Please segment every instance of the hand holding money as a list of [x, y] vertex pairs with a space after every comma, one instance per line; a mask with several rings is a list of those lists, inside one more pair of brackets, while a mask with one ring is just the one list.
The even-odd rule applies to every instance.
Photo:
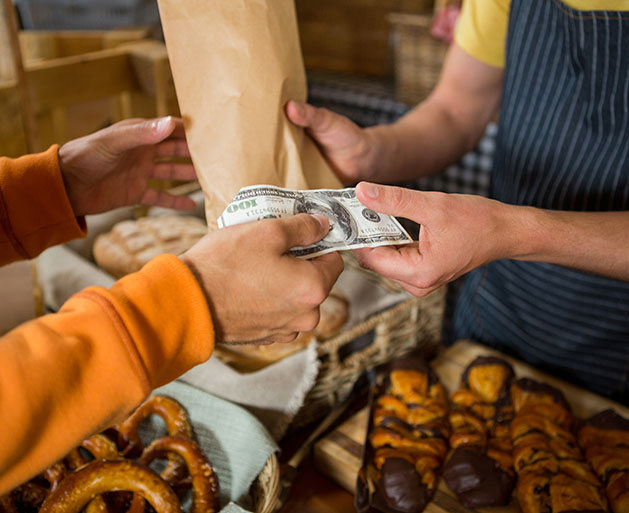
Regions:
[[395, 218], [385, 214], [380, 214], [366, 207], [357, 199], [354, 188], [340, 189], [323, 189], [299, 191], [267, 185], [260, 185], [242, 188], [219, 218], [217, 223], [220, 228], [262, 219], [287, 217], [301, 213], [323, 214], [330, 221], [330, 230], [322, 240], [312, 245], [293, 248], [290, 252], [299, 258], [310, 258], [336, 251], [392, 245], [408, 244], [413, 240]]

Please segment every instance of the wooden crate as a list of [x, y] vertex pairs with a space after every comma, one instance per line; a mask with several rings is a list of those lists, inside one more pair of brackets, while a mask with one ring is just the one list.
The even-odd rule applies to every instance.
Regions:
[[[146, 117], [179, 114], [174, 87], [165, 45], [161, 42], [146, 39], [148, 29], [84, 32], [20, 32], [19, 37], [20, 57], [7, 45], [0, 46], [0, 111], [9, 114], [0, 120], [0, 155], [17, 156], [25, 153], [44, 150], [53, 143], [62, 143], [127, 117]], [[21, 59], [22, 77], [12, 69], [11, 60]], [[29, 102], [33, 121], [29, 127], [24, 102]], [[6, 11], [0, 19], [0, 25], [8, 25]]]
[[393, 69], [389, 43], [389, 25], [387, 21], [387, 15], [392, 12], [410, 13], [414, 14], [432, 12], [433, 0], [295, 0], [304, 60], [307, 69], [341, 72], [379, 76], [387, 76], [392, 74]]

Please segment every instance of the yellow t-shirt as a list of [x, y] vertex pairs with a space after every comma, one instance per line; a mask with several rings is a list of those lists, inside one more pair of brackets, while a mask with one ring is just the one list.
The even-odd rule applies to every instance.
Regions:
[[[505, 59], [505, 46], [510, 0], [464, 0], [462, 11], [457, 24], [455, 39], [456, 43], [470, 55], [487, 64], [497, 67], [504, 67]], [[616, 11], [629, 11], [629, 0], [563, 0], [565, 4], [577, 10], [590, 11], [594, 10], [601, 11], [609, 10]]]

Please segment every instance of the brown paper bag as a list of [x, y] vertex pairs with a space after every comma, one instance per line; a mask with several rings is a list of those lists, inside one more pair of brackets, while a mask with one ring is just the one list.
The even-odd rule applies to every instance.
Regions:
[[338, 188], [342, 186], [313, 142], [303, 130], [292, 125], [285, 116], [284, 107], [289, 99], [306, 101], [306, 80], [299, 42], [295, 11], [293, 0], [158, 0], [165, 39], [191, 154], [205, 195], [207, 220], [211, 229], [216, 228], [216, 220], [241, 187], [266, 183], [295, 189]]

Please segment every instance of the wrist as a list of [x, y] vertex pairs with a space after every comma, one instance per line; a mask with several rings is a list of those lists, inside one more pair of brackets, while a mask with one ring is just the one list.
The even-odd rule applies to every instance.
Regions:
[[195, 279], [205, 298], [213, 323], [214, 328], [215, 342], [220, 343], [223, 339], [223, 331], [219, 321], [216, 316], [215, 306], [204, 282], [203, 276], [196, 263], [194, 258], [192, 258], [186, 253], [181, 254], [178, 258], [187, 267]]
[[399, 144], [397, 138], [391, 134], [392, 130], [392, 125], [378, 125], [364, 129], [365, 139], [365, 150], [359, 164], [361, 179], [368, 181], [379, 182], [387, 182], [386, 176], [396, 166], [395, 157], [397, 154], [397, 148]]
[[503, 255], [499, 258], [529, 261], [536, 260], [541, 253], [546, 242], [545, 211], [537, 208], [526, 206], [518, 206], [500, 203], [504, 210], [501, 214], [504, 224], [503, 228], [499, 233], [501, 243], [497, 246], [502, 248]]
[[84, 214], [80, 209], [77, 200], [74, 196], [73, 192], [74, 188], [73, 183], [73, 177], [71, 172], [72, 164], [72, 148], [67, 143], [59, 147], [58, 152], [58, 159], [60, 172], [68, 199], [76, 216], [78, 217]]

